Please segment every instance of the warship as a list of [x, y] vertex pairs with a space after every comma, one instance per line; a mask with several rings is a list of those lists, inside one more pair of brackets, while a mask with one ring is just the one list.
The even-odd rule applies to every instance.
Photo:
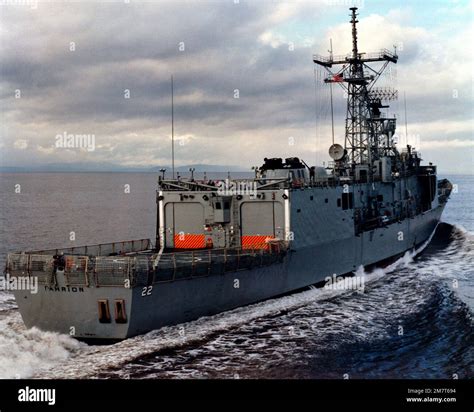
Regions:
[[396, 90], [373, 87], [386, 67], [397, 63], [398, 53], [384, 50], [374, 53], [359, 53], [357, 33], [357, 7], [351, 9], [352, 53], [344, 56], [313, 56], [313, 61], [327, 74], [324, 83], [340, 85], [348, 96], [344, 146], [335, 143], [328, 149], [332, 161], [325, 167], [310, 166], [298, 158], [266, 158], [253, 179], [215, 180], [174, 177], [166, 178], [165, 172], [158, 177], [156, 239], [143, 239], [58, 249], [8, 253], [5, 275], [18, 284], [34, 279], [38, 282], [37, 294], [19, 286], [13, 291], [25, 326], [67, 334], [83, 340], [119, 340], [145, 333], [164, 326], [186, 322], [324, 283], [329, 276], [352, 276], [361, 267], [366, 269], [389, 262], [429, 241], [439, 222], [452, 188], [448, 179], [438, 180], [436, 165], [422, 165], [420, 153], [412, 147], [399, 148], [395, 138], [396, 120], [383, 111], [396, 94]]

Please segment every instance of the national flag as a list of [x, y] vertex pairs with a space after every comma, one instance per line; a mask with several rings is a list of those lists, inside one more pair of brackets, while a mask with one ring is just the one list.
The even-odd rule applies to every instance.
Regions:
[[325, 83], [342, 82], [344, 81], [343, 74], [344, 73], [340, 73], [329, 77], [330, 78], [325, 79]]

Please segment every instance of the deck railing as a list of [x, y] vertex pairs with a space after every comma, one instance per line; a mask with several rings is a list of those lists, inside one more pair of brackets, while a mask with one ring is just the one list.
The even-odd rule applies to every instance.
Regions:
[[125, 287], [148, 285], [152, 283], [169, 282], [197, 277], [216, 275], [270, 265], [282, 261], [288, 246], [287, 242], [279, 241], [273, 241], [262, 245], [254, 245], [252, 249], [232, 248], [185, 251], [158, 254], [137, 254], [129, 256], [124, 255], [116, 256], [64, 255], [64, 259], [59, 267], [53, 255], [33, 253], [10, 253], [7, 258], [6, 272], [13, 276], [36, 276], [39, 283], [52, 286], [57, 285], [57, 277], [63, 275], [66, 286]]
[[42, 255], [56, 255], [62, 252], [65, 255], [92, 256], [109, 256], [112, 254], [117, 254], [117, 255], [142, 251], [150, 250], [152, 246], [151, 239], [139, 239], [137, 240], [132, 240], [119, 242], [105, 243], [72, 247], [51, 249], [28, 252], [26, 253], [32, 253]]

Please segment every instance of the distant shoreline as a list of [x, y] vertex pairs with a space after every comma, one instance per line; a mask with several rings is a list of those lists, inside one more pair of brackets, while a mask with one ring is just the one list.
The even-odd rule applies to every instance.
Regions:
[[[12, 170], [0, 169], [0, 174], [43, 174], [54, 173], [59, 174], [82, 173], [127, 173], [150, 174], [161, 174], [160, 170], [26, 170]], [[219, 173], [223, 174], [228, 173], [243, 173], [254, 174], [252, 170], [239, 169], [219, 170], [208, 169], [204, 170], [195, 170], [194, 174], [211, 173]], [[474, 176], [474, 173], [458, 173], [438, 171], [438, 176]], [[191, 173], [188, 170], [176, 169], [175, 172], [183, 176]], [[171, 169], [166, 169], [166, 175], [171, 174]]]
[[[146, 170], [142, 171], [136, 170], [129, 171], [127, 170], [105, 171], [91, 171], [71, 170], [73, 171], [54, 170], [46, 171], [48, 170], [28, 171], [29, 170], [10, 171], [0, 170], [0, 173], [5, 174], [13, 174], [17, 173], [21, 174], [46, 173], [133, 173], [156, 174], [161, 172], [159, 171], [152, 171]], [[220, 170], [216, 171], [217, 170], [208, 169], [210, 170], [197, 171], [193, 172], [196, 174], [205, 173], [253, 173], [252, 170], [229, 170], [224, 171]], [[186, 174], [190, 174], [189, 171], [176, 170], [175, 173]], [[171, 173], [171, 170], [167, 169], [165, 174]]]
[[[117, 169], [106, 169], [102, 170], [98, 169], [92, 169], [88, 170], [82, 169], [57, 169], [53, 168], [49, 169], [33, 169], [17, 167], [5, 168], [0, 167], [0, 173], [154, 173], [152, 174], [161, 173], [160, 168], [140, 169], [131, 168]], [[175, 173], [186, 174], [190, 173], [189, 168], [194, 167], [194, 173], [225, 173], [229, 172], [233, 173], [238, 172], [254, 173], [250, 168], [246, 169], [234, 166], [230, 166], [229, 169], [211, 167], [207, 168], [190, 166], [188, 167], [175, 168]], [[172, 172], [171, 167], [164, 167], [167, 175]]]

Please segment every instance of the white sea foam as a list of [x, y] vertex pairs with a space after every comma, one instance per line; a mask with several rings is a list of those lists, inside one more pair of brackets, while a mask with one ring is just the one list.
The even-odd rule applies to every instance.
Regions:
[[11, 313], [8, 318], [0, 320], [0, 378], [6, 379], [7, 378], [29, 378], [39, 371], [47, 369], [65, 361], [69, 358], [71, 354], [79, 350], [82, 344], [76, 340], [68, 336], [50, 332], [44, 332], [34, 328], [27, 330], [23, 325], [19, 313]]
[[0, 312], [13, 309], [17, 307], [13, 294], [9, 291], [0, 290]]

